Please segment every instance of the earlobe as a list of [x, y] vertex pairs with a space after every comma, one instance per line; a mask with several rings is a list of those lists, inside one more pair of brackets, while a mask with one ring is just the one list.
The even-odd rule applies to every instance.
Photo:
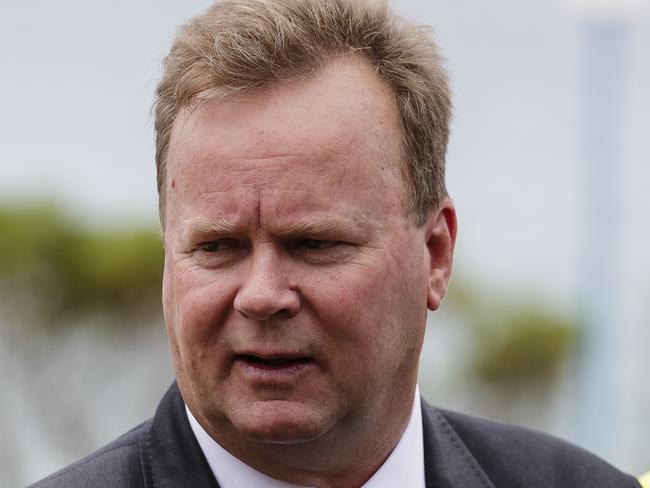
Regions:
[[451, 275], [457, 227], [455, 207], [449, 198], [445, 198], [438, 207], [432, 213], [426, 225], [426, 243], [429, 256], [429, 280], [427, 298], [427, 307], [433, 311], [438, 309], [446, 293]]

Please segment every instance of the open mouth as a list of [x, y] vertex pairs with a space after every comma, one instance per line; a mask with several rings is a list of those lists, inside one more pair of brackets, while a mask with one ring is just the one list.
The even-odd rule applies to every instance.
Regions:
[[237, 355], [236, 360], [241, 362], [246, 366], [259, 369], [280, 371], [281, 370], [289, 370], [303, 367], [313, 363], [313, 359], [306, 357], [286, 357], [264, 358], [253, 355]]

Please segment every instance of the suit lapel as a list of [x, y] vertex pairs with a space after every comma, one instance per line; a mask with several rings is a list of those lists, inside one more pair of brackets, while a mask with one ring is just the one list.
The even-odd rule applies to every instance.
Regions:
[[425, 478], [427, 488], [494, 488], [494, 486], [471, 453], [451, 426], [438, 411], [422, 401], [423, 442], [424, 446]]
[[192, 431], [184, 409], [184, 403], [175, 382], [167, 392], [161, 401], [152, 422], [152, 426], [143, 436], [141, 440], [141, 462], [145, 475], [145, 487], [150, 488], [177, 488], [183, 486], [190, 486], [194, 488], [220, 488], [204, 456]]

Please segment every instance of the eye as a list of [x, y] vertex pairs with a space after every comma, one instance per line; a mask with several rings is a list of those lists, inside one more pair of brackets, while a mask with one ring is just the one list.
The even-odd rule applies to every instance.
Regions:
[[229, 241], [221, 240], [217, 240], [213, 241], [209, 241], [201, 243], [197, 246], [197, 250], [202, 251], [208, 253], [215, 253], [224, 251], [232, 249], [234, 247], [234, 243]]
[[330, 240], [308, 239], [303, 239], [299, 244], [304, 248], [317, 250], [322, 249], [326, 249], [334, 247], [340, 243], [337, 241]]
[[229, 266], [238, 262], [246, 255], [247, 249], [246, 243], [233, 239], [223, 238], [225, 239], [216, 239], [197, 243], [192, 252], [194, 262], [198, 265], [206, 268], [217, 269]]
[[359, 250], [358, 246], [347, 241], [331, 239], [302, 238], [297, 240], [292, 244], [292, 248], [295, 258], [309, 264], [318, 265], [334, 265], [342, 263], [353, 258]]

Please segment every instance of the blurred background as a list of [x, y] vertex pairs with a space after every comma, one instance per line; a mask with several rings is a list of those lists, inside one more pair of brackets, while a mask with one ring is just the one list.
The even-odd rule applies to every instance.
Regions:
[[[533, 0], [451, 1], [394, 0], [391, 5], [406, 17], [432, 26], [448, 60], [456, 107], [448, 158], [448, 185], [460, 215], [455, 274], [449, 296], [441, 311], [431, 315], [421, 367], [421, 390], [432, 404], [539, 428], [578, 443], [634, 475], [650, 468], [650, 252], [650, 8], [641, 1]], [[162, 251], [158, 237], [151, 104], [160, 64], [178, 25], [210, 4], [207, 0], [86, 2], [78, 0], [15, 2], [0, 0], [0, 91], [3, 95], [0, 125], [0, 382], [3, 408], [0, 412], [0, 486], [23, 486], [95, 449], [153, 414], [158, 400], [173, 379], [159, 303]]]

